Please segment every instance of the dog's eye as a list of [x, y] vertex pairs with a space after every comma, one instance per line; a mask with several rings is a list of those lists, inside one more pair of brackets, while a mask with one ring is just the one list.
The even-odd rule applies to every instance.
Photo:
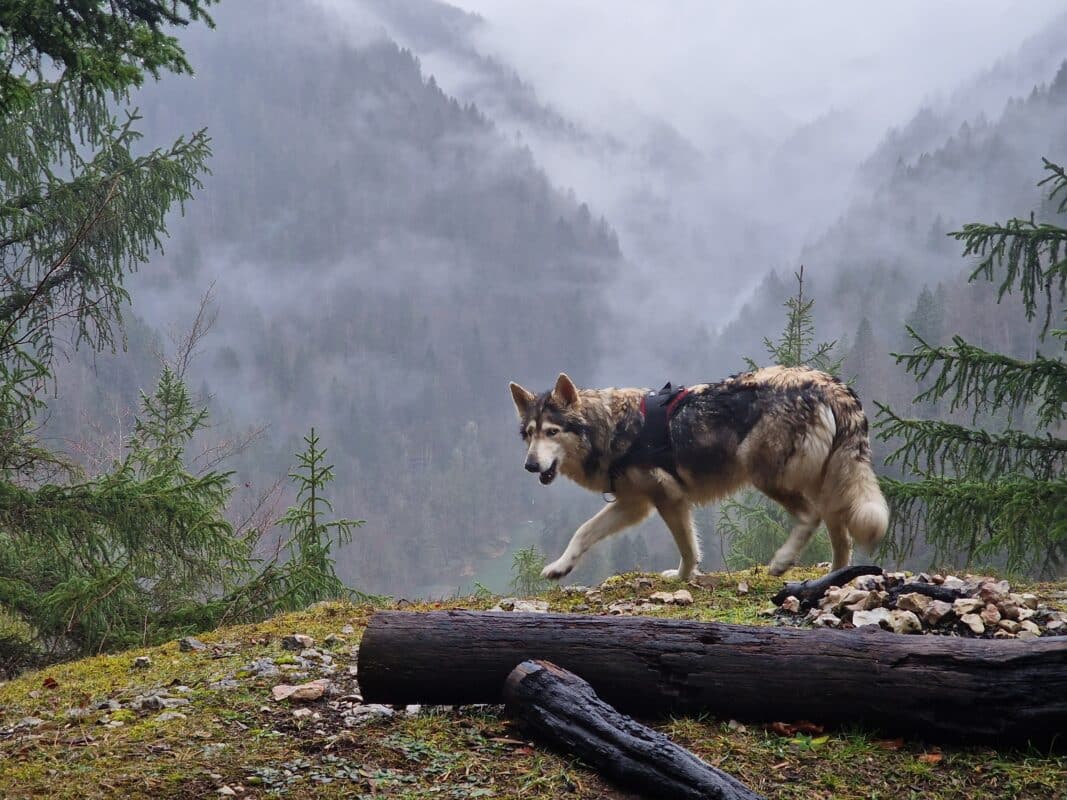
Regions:
[[560, 432], [559, 429], [547, 429], [545, 432], [548, 437], [555, 437]]

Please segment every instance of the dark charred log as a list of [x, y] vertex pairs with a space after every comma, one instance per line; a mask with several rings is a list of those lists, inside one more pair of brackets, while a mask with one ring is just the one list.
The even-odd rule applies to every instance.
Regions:
[[1050, 637], [1028, 642], [899, 635], [867, 627], [850, 631], [746, 626], [634, 617], [449, 611], [427, 613], [379, 612], [371, 618], [358, 651], [361, 689], [367, 702], [457, 705], [500, 702], [505, 680], [516, 664], [529, 659], [544, 659], [581, 674], [604, 701], [635, 717], [711, 713], [721, 718], [764, 721], [806, 719], [827, 724], [853, 724], [935, 740], [980, 740], [1019, 745], [1051, 741], [1067, 729], [1067, 637]]
[[788, 596], [795, 596], [799, 599], [802, 608], [812, 608], [831, 586], [841, 586], [858, 577], [866, 575], [883, 575], [882, 567], [871, 565], [857, 565], [843, 568], [829, 573], [821, 578], [787, 583], [771, 600], [777, 605], [781, 605]]
[[967, 595], [963, 591], [957, 590], [934, 584], [917, 582], [912, 582], [894, 587], [888, 590], [891, 604], [895, 606], [897, 599], [901, 594], [918, 593], [942, 601], [950, 603]]
[[598, 772], [628, 790], [641, 792], [649, 798], [676, 798], [680, 800], [762, 800], [760, 796], [730, 775], [710, 766], [663, 734], [642, 725], [602, 701], [584, 679], [549, 662], [525, 660], [509, 674], [503, 693], [508, 713], [538, 738], [558, 750], [577, 756]]

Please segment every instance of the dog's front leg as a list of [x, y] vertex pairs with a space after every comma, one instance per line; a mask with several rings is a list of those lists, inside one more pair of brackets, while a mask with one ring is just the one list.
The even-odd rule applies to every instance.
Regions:
[[560, 579], [572, 571], [584, 553], [595, 543], [643, 520], [651, 511], [652, 505], [645, 499], [619, 499], [607, 505], [599, 512], [579, 527], [561, 556], [542, 571], [542, 577], [553, 579]]

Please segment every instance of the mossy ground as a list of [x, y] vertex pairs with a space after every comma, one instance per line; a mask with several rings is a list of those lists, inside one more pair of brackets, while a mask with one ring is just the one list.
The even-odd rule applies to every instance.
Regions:
[[[200, 637], [217, 651], [180, 652], [176, 643], [57, 665], [0, 685], [0, 796], [5, 798], [216, 797], [224, 785], [245, 797], [342, 798], [623, 798], [629, 795], [609, 786], [579, 763], [536, 746], [492, 707], [397, 715], [348, 729], [326, 713], [319, 721], [296, 719], [291, 705], [272, 701], [269, 688], [282, 681], [245, 676], [239, 667], [266, 655], [284, 661], [280, 637], [300, 631], [321, 640], [350, 624], [355, 630], [332, 649], [339, 670], [345, 670], [373, 607], [330, 603], [254, 625], [226, 628]], [[1062, 753], [980, 747], [940, 748], [857, 730], [799, 733], [779, 732], [769, 725], [744, 725], [713, 718], [683, 718], [658, 724], [672, 738], [768, 797], [818, 799], [1067, 798], [1067, 757]], [[695, 604], [658, 611], [659, 616], [763, 625], [770, 620], [757, 614], [782, 583], [759, 570], [724, 575], [717, 589], [690, 588]], [[72, 719], [67, 712], [113, 698], [123, 702], [158, 687], [188, 685], [190, 705], [175, 709], [187, 716], [160, 722], [160, 711], [112, 711], [109, 719], [124, 722], [120, 728], [99, 724], [106, 711], [93, 710]], [[633, 574], [609, 580], [602, 590], [603, 607], [618, 599], [634, 599]], [[581, 595], [555, 590], [545, 595], [553, 611], [570, 611], [589, 602]], [[456, 608], [486, 609], [495, 601], [484, 598], [465, 598], [442, 603], [415, 604], [411, 609]], [[1062, 608], [1064, 599], [1050, 596], [1065, 584], [1026, 587]], [[236, 672], [237, 688], [211, 688], [212, 682]], [[44, 720], [38, 727], [9, 732], [25, 716]], [[681, 588], [681, 583], [656, 578], [650, 591]], [[153, 661], [145, 670], [132, 666], [141, 654]], [[747, 595], [736, 591], [739, 579], [749, 584]], [[796, 580], [815, 574], [797, 570], [789, 579]], [[587, 610], [604, 611], [599, 602]]]

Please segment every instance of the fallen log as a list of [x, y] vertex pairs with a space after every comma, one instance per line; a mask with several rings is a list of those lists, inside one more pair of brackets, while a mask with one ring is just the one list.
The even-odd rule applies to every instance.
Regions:
[[882, 567], [871, 565], [856, 565], [842, 568], [829, 573], [821, 578], [787, 583], [772, 598], [773, 603], [780, 606], [788, 596], [796, 596], [800, 602], [801, 608], [809, 608], [817, 604], [830, 586], [841, 586], [858, 577], [866, 575], [883, 575]]
[[732, 776], [710, 766], [663, 734], [635, 722], [598, 698], [589, 684], [577, 675], [544, 661], [524, 661], [512, 671], [506, 681], [503, 694], [508, 714], [519, 721], [539, 738], [556, 748], [577, 756], [598, 772], [629, 790], [643, 792], [647, 797], [683, 800], [759, 800], [763, 799]]
[[807, 719], [829, 724], [858, 723], [889, 732], [915, 734], [927, 739], [988, 740], [1019, 743], [1048, 741], [1067, 728], [1067, 637], [1051, 637], [1028, 642], [898, 635], [868, 627], [852, 631], [757, 627], [672, 620], [556, 614], [451, 611], [426, 613], [380, 612], [371, 617], [359, 649], [360, 684], [367, 703], [457, 705], [500, 702], [503, 683], [516, 664], [529, 659], [545, 659], [583, 675], [602, 699], [624, 712], [642, 716], [709, 712], [723, 718], [769, 721]]
[[944, 587], [939, 585], [919, 582], [910, 582], [889, 589], [888, 593], [891, 600], [891, 604], [895, 606], [897, 600], [901, 594], [916, 593], [930, 597], [935, 600], [951, 603], [965, 596], [963, 591]]

